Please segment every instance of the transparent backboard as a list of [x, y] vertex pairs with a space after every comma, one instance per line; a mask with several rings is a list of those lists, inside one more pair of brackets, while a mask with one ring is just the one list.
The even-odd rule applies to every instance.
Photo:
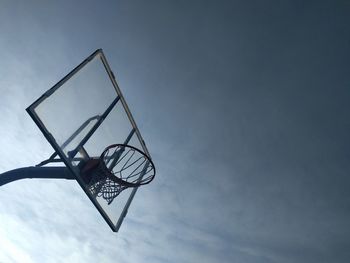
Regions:
[[149, 156], [149, 153], [117, 84], [113, 74], [101, 49], [99, 49], [86, 59], [66, 76], [26, 109], [58, 155], [69, 169], [75, 176], [80, 185], [114, 232], [118, 230], [136, 192], [137, 188], [129, 188], [120, 193], [113, 202], [109, 204], [101, 197], [92, 194], [87, 186], [81, 178], [79, 164], [82, 160], [95, 157], [99, 157], [106, 147], [115, 143], [131, 145], [139, 149]]

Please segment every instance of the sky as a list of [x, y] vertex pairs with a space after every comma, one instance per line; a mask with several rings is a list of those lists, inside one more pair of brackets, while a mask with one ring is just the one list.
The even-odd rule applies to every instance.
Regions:
[[34, 165], [49, 157], [54, 151], [24, 109], [96, 49], [102, 48], [147, 145], [157, 169], [157, 176], [151, 184], [140, 188], [118, 233], [113, 233], [76, 182], [65, 180], [22, 180], [2, 186], [0, 190], [0, 262], [246, 262], [250, 263], [289, 262], [347, 262], [350, 257], [350, 184], [349, 173], [350, 139], [350, 89], [350, 5], [348, 1], [72, 1], [1, 1], [0, 6], [0, 124], [0, 173], [16, 168]]

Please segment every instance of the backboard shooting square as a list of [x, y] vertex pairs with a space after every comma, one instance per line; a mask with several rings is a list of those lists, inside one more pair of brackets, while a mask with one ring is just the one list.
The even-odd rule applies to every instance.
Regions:
[[[130, 150], [126, 151], [124, 146], [119, 146], [119, 152], [114, 151], [114, 155], [125, 152], [119, 159], [127, 160], [139, 152], [144, 154], [150, 161], [146, 163], [144, 159], [135, 159], [135, 162], [143, 162], [138, 166], [140, 171], [131, 171], [139, 176], [137, 180], [141, 180], [151, 161], [149, 153], [111, 70], [101, 48], [92, 54], [60, 81], [27, 108], [27, 111], [38, 126], [57, 154], [74, 175], [82, 188], [114, 232], [118, 231], [130, 204], [137, 190], [137, 187], [126, 187], [117, 196], [113, 196], [108, 199], [97, 193], [99, 187], [91, 187], [81, 173], [82, 163], [88, 160], [100, 158], [101, 154], [108, 145], [116, 144], [127, 145]], [[123, 171], [128, 168], [130, 164], [124, 164]]]

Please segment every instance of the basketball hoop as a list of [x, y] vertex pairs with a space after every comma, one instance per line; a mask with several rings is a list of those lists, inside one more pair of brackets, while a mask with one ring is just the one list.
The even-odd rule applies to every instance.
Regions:
[[107, 202], [109, 204], [124, 190], [131, 187], [138, 187], [149, 183], [154, 179], [155, 173], [155, 167], [151, 159], [144, 153], [138, 149], [132, 146], [124, 144], [114, 144], [107, 147], [103, 152], [100, 157], [96, 159], [92, 158], [87, 161], [82, 165], [81, 172], [82, 178], [93, 195], [104, 198]]

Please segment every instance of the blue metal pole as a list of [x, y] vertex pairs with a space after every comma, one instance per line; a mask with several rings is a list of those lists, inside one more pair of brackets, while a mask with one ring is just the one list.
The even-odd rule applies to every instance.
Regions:
[[25, 168], [20, 168], [8, 171], [4, 173], [0, 174], [0, 186], [4, 185], [11, 182], [22, 179], [31, 179], [35, 178], [40, 179], [64, 179], [71, 180], [75, 179], [75, 176], [65, 167], [23, 167]]

